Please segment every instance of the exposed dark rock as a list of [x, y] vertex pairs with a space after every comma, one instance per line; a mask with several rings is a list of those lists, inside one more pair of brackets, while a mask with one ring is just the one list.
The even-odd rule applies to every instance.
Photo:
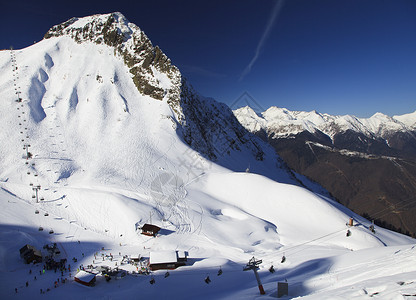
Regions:
[[[74, 18], [53, 27], [44, 36], [45, 39], [65, 35], [69, 36], [79, 43], [86, 42], [94, 42], [98, 44], [105, 44], [114, 48], [116, 54], [121, 56], [127, 66], [129, 67], [132, 74], [133, 81], [139, 92], [158, 100], [163, 100], [166, 95], [169, 104], [180, 118], [179, 101], [181, 76], [179, 70], [173, 65], [168, 57], [162, 52], [158, 46], [153, 47], [152, 43], [147, 37], [136, 25], [129, 23], [121, 13], [113, 13], [106, 15], [98, 15], [90, 17], [90, 22], [80, 27], [75, 23], [80, 19]], [[173, 83], [170, 88], [163, 87], [153, 72], [158, 72], [168, 77]]]

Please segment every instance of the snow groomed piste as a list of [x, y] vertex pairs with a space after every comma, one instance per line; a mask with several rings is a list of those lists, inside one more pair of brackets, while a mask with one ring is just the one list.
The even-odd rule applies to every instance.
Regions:
[[[215, 164], [184, 143], [175, 126], [176, 115], [165, 99], [157, 100], [139, 93], [125, 64], [109, 45], [87, 42], [78, 43], [68, 36], [49, 38], [22, 50], [0, 51], [0, 115], [1, 129], [0, 160], [0, 258], [0, 297], [6, 299], [40, 298], [61, 299], [88, 298], [117, 299], [121, 298], [184, 299], [235, 299], [276, 298], [278, 282], [287, 283], [289, 295], [280, 297], [284, 299], [300, 297], [307, 299], [366, 299], [371, 296], [387, 299], [415, 299], [416, 282], [415, 249], [413, 239], [376, 227], [375, 233], [369, 230], [371, 223], [322, 195], [320, 189], [304, 179], [307, 190], [266, 151], [265, 161], [257, 161], [250, 150], [242, 144], [240, 150], [231, 150], [218, 160], [228, 162]], [[26, 245], [31, 245], [42, 252], [43, 263], [26, 264], [18, 251]], [[43, 246], [55, 244], [60, 253], [52, 255], [57, 263], [66, 258], [65, 267], [47, 269], [45, 257], [50, 252]], [[163, 256], [166, 269], [151, 270], [148, 263], [153, 253], [171, 253]], [[243, 272], [251, 260], [259, 262], [257, 272], [264, 292], [262, 296], [252, 269]], [[140, 234], [144, 224], [153, 224], [161, 229], [155, 236]], [[105, 20], [108, 14], [80, 19], [70, 26], [84, 26], [94, 18]], [[171, 268], [173, 253], [177, 253], [177, 263], [187, 257], [177, 268]], [[168, 77], [156, 73], [165, 86], [172, 84]], [[140, 30], [125, 21], [119, 22], [130, 30]], [[256, 174], [245, 172], [248, 164]]]

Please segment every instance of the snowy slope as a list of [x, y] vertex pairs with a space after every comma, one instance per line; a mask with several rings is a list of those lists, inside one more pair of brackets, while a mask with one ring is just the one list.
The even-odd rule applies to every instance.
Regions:
[[[333, 201], [300, 187], [294, 175], [280, 165], [270, 148], [259, 149], [263, 144], [242, 133], [233, 120], [227, 121], [227, 112], [220, 116], [221, 105], [190, 92], [185, 99], [177, 99], [178, 77], [163, 75], [162, 68], [153, 67], [152, 72], [142, 71], [141, 76], [150, 76], [151, 85], [165, 91], [163, 98], [139, 90], [130, 67], [111, 45], [83, 40], [65, 34], [46, 39], [26, 49], [0, 52], [0, 122], [1, 126], [0, 163], [0, 268], [0, 298], [101, 299], [134, 299], [138, 297], [186, 299], [256, 298], [258, 292], [253, 274], [241, 270], [251, 257], [263, 259], [260, 274], [268, 297], [275, 297], [276, 282], [287, 279], [290, 285], [290, 297], [321, 295], [320, 299], [338, 295], [349, 298], [362, 290], [351, 290], [351, 285], [357, 285], [369, 292], [392, 293], [395, 297], [416, 286], [412, 282], [416, 269], [410, 262], [414, 259], [413, 239], [376, 227], [376, 235], [367, 230], [370, 223]], [[189, 252], [189, 265], [170, 272], [171, 276], [164, 278], [165, 271], [153, 272], [157, 284], [149, 285], [150, 276], [130, 274], [136, 269], [130, 265], [121, 266], [131, 273], [121, 280], [107, 282], [99, 275], [96, 287], [88, 288], [79, 285], [72, 280], [78, 265], [120, 265], [122, 255], [149, 257], [149, 252], [158, 250], [184, 250]], [[51, 270], [40, 276], [42, 265], [25, 265], [17, 252], [26, 242], [40, 249], [45, 243], [57, 242], [62, 258], [67, 258], [73, 270], [62, 275]], [[88, 24], [106, 23], [111, 14], [72, 20], [67, 28], [83, 28]], [[157, 238], [137, 234], [136, 227], [148, 222], [163, 228]], [[122, 21], [111, 23], [129, 36], [141, 36], [138, 28], [130, 24], [119, 14], [114, 14]], [[226, 124], [230, 127], [214, 140], [203, 129], [205, 124]], [[396, 257], [402, 261], [390, 268], [394, 281], [404, 281], [400, 289], [377, 270], [389, 267], [388, 260]], [[207, 115], [217, 116], [217, 123], [196, 123], [200, 112], [190, 113], [196, 102]], [[355, 277], [346, 273], [345, 260], [353, 261], [349, 267], [355, 272], [367, 271], [370, 278]], [[377, 269], [368, 271], [369, 250], [376, 254]], [[53, 282], [62, 277], [70, 280], [54, 289]], [[345, 224], [352, 215], [357, 225], [349, 229]], [[212, 152], [196, 152], [209, 145], [215, 148]], [[208, 153], [215, 153], [217, 164], [207, 159]], [[261, 175], [243, 172], [246, 165]], [[39, 204], [32, 196], [39, 185]], [[272, 274], [266, 270], [273, 264], [279, 271]], [[208, 274], [213, 282], [207, 285], [203, 280]], [[100, 258], [111, 253], [115, 260]], [[200, 136], [210, 137], [203, 142], [196, 139]], [[283, 254], [288, 258], [284, 263], [279, 263]], [[52, 289], [43, 295], [39, 292], [48, 288]], [[377, 290], [373, 282], [380, 279]], [[219, 267], [224, 273], [217, 277]], [[224, 147], [227, 142], [235, 147]], [[27, 150], [33, 155], [28, 159]], [[352, 236], [345, 236], [348, 229]]]

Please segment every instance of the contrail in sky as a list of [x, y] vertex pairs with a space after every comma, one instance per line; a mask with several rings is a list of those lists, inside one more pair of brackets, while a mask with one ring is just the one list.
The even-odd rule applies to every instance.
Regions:
[[284, 4], [284, 0], [277, 0], [272, 12], [269, 18], [267, 25], [259, 42], [256, 49], [254, 57], [252, 59], [245, 69], [242, 73], [239, 80], [243, 80], [246, 75], [250, 72], [254, 64], [258, 58], [262, 49], [263, 49], [265, 43], [269, 35], [275, 21], [278, 17], [281, 10]]

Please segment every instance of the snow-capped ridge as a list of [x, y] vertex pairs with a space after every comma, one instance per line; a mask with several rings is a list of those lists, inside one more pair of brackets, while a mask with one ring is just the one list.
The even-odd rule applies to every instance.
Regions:
[[416, 111], [412, 112], [414, 113], [410, 113], [401, 115], [397, 115], [393, 116], [393, 118], [401, 122], [407, 126], [412, 128], [416, 128]]
[[[371, 138], [387, 138], [391, 132], [410, 132], [416, 128], [416, 112], [407, 115], [390, 117], [384, 114], [379, 112], [368, 118], [361, 118], [351, 115], [335, 116], [327, 114], [322, 114], [314, 110], [309, 112], [299, 111], [290, 111], [287, 109], [273, 106], [263, 112], [258, 119], [248, 118], [249, 114], [247, 109], [244, 110], [240, 109], [235, 110], [236, 117], [250, 130], [255, 127], [258, 131], [261, 129], [269, 131], [273, 131], [276, 136], [282, 136], [295, 135], [303, 131], [307, 131], [311, 133], [318, 131], [322, 132], [333, 139], [336, 134], [350, 130], [364, 135]], [[263, 128], [258, 128], [260, 123]]]

